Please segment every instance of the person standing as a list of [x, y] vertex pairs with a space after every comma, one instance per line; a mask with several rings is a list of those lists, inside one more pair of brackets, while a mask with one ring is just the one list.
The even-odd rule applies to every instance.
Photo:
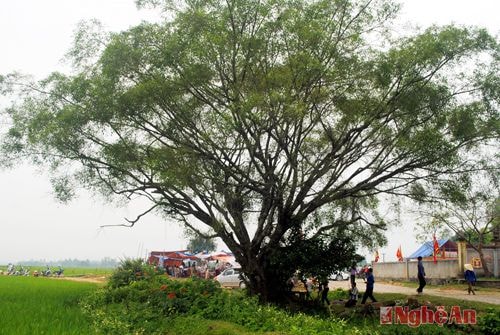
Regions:
[[351, 288], [355, 287], [355, 279], [357, 272], [356, 265], [357, 264], [353, 263], [350, 270], [350, 278]]
[[366, 301], [368, 297], [373, 301], [371, 302], [377, 302], [377, 301], [373, 296], [374, 282], [375, 282], [373, 274], [373, 269], [369, 267], [366, 282], [366, 289], [363, 296], [361, 304], [365, 304]]
[[368, 273], [368, 265], [363, 265], [365, 266], [361, 269], [362, 277], [363, 280], [366, 284], [366, 280]]
[[422, 260], [422, 257], [420, 256], [416, 259], [418, 259], [418, 265], [417, 263], [418, 272], [419, 288], [418, 286], [417, 291], [419, 295], [423, 294], [423, 288], [425, 287], [426, 283], [425, 275], [426, 277], [425, 271]]
[[321, 291], [321, 304], [323, 304], [326, 302], [327, 305], [330, 305], [330, 301], [328, 300], [329, 284], [328, 279], [325, 279], [321, 282], [320, 287], [322, 288]]
[[313, 285], [313, 283], [312, 278], [308, 278], [305, 283], [306, 293], [306, 300], [308, 300], [312, 299]]
[[467, 281], [468, 287], [468, 294], [470, 295], [472, 291], [473, 295], [475, 295], [475, 292], [473, 286], [475, 285], [476, 281], [476, 277], [475, 273], [471, 264], [465, 264], [464, 266], [466, 270], [464, 274], [465, 280]]

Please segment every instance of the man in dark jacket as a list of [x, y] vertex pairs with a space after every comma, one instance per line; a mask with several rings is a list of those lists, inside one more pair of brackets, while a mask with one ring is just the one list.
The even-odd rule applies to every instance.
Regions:
[[366, 280], [366, 289], [363, 296], [361, 304], [365, 304], [366, 301], [368, 297], [373, 301], [371, 302], [375, 302], [377, 301], [373, 296], [374, 282], [373, 269], [371, 268], [368, 269], [368, 274]]
[[423, 288], [425, 287], [426, 283], [425, 275], [426, 277], [425, 271], [422, 260], [422, 258], [420, 255], [418, 258], [418, 264], [417, 266], [418, 270], [418, 274], [419, 286], [417, 289], [417, 291], [419, 295], [423, 294]]

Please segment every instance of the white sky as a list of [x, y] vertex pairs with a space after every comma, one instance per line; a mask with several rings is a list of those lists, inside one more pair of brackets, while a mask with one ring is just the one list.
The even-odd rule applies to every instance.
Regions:
[[[48, 175], [39, 173], [29, 165], [22, 165], [11, 170], [0, 171], [0, 264], [32, 259], [57, 260], [71, 258], [99, 260], [104, 257], [120, 258], [142, 256], [149, 250], [168, 250], [184, 248], [186, 244], [182, 236], [182, 229], [175, 223], [167, 223], [152, 215], [145, 216], [134, 228], [115, 228], [99, 229], [99, 225], [124, 223], [123, 217], [133, 218], [148, 206], [143, 203], [133, 203], [123, 209], [104, 204], [99, 198], [82, 192], [77, 200], [67, 205], [58, 204], [53, 198]], [[97, 18], [110, 30], [115, 31], [123, 30], [143, 20], [157, 17], [154, 12], [136, 9], [133, 0], [0, 0], [0, 75], [16, 71], [42, 78], [52, 71], [63, 69], [61, 59], [71, 46], [73, 31], [79, 21]], [[402, 19], [424, 27], [433, 23], [442, 24], [454, 23], [487, 27], [495, 35], [500, 31], [500, 0], [403, 0]], [[388, 232], [389, 246], [380, 249], [386, 260], [394, 260], [397, 247], [401, 244], [405, 257], [417, 248], [410, 222], [405, 222], [405, 227], [395, 228]]]

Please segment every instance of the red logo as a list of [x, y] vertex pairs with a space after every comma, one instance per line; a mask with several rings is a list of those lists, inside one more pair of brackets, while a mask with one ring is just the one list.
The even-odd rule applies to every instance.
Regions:
[[380, 324], [392, 324], [392, 307], [380, 307]]
[[468, 309], [461, 310], [460, 306], [452, 306], [449, 312], [445, 310], [443, 306], [437, 307], [435, 311], [426, 306], [422, 306], [418, 309], [409, 310], [407, 306], [397, 306], [393, 307], [380, 307], [380, 324], [404, 324], [413, 327], [417, 327], [423, 324], [437, 324], [439, 327], [446, 323], [453, 324], [476, 324], [476, 310]]

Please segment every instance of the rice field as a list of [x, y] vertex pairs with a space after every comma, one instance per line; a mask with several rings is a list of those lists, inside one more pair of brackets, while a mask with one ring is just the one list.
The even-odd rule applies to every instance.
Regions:
[[90, 323], [83, 315], [78, 305], [79, 298], [98, 286], [90, 283], [35, 277], [5, 276], [0, 276], [0, 334], [56, 334], [60, 335], [69, 334], [91, 334]]

